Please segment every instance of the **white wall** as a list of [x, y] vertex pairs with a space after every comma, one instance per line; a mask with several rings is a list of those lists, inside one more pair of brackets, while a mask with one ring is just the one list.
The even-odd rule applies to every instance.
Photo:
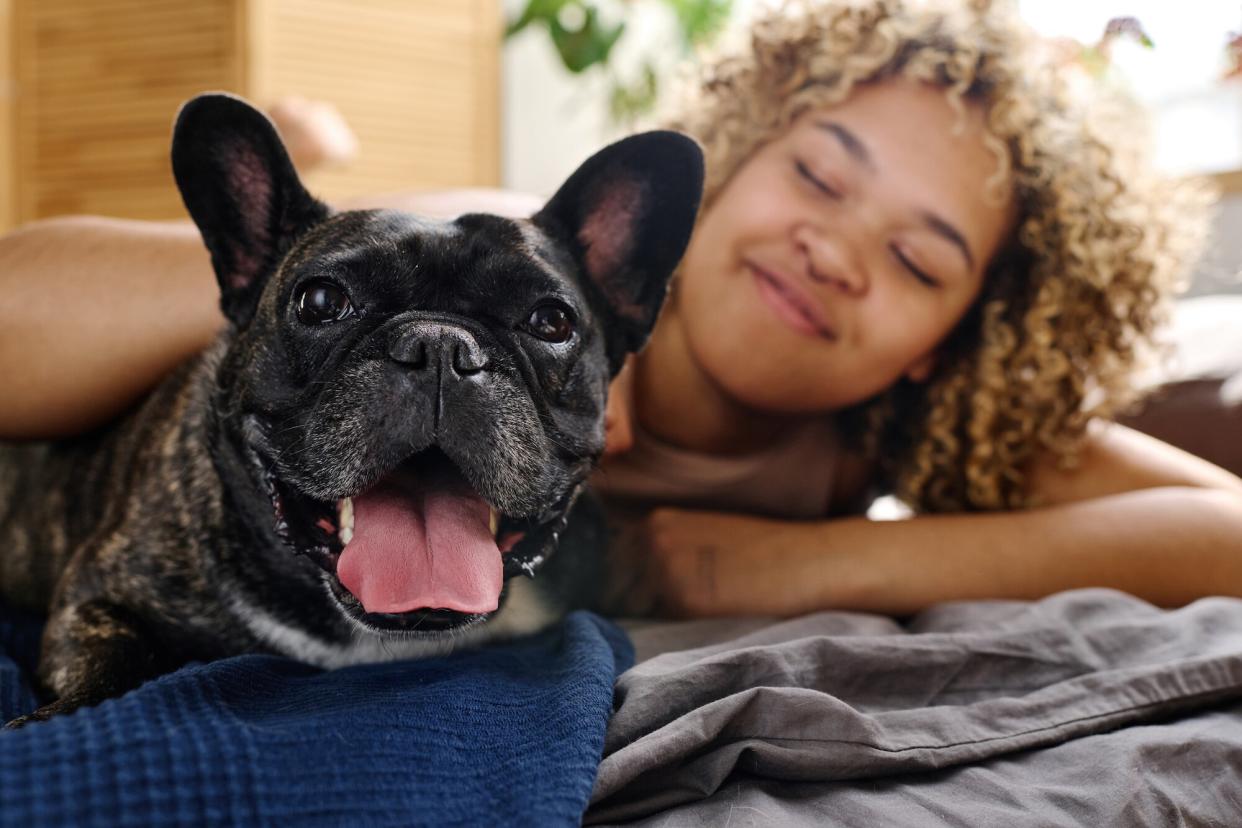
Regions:
[[504, 57], [502, 85], [504, 95], [502, 171], [503, 183], [508, 188], [548, 195], [594, 147], [604, 144], [613, 133], [607, 119], [602, 79], [597, 77], [587, 84], [584, 77], [574, 77], [562, 68], [544, 33], [526, 30], [509, 41]]
[[[502, 174], [504, 186], [547, 196], [591, 153], [634, 129], [613, 123], [608, 115], [607, 82], [595, 68], [575, 77], [562, 67], [545, 30], [531, 27], [508, 40], [503, 58]], [[665, 4], [648, 0], [631, 0], [623, 4], [615, 1], [612, 13], [625, 16], [628, 28], [614, 48], [619, 71], [632, 73], [639, 64], [635, 53], [659, 54], [661, 66], [669, 75], [681, 56], [675, 20]], [[734, 0], [734, 18], [741, 19], [757, 0]], [[511, 19], [525, 6], [525, 0], [505, 0], [504, 9]]]
[[1194, 282], [1189, 293], [1195, 295], [1210, 293], [1225, 293], [1242, 294], [1242, 204], [1242, 194], [1232, 194], [1223, 199], [1219, 209], [1208, 251], [1194, 278]]

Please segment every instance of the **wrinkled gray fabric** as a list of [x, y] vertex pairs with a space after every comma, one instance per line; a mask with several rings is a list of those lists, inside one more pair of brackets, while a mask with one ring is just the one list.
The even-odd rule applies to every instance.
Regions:
[[826, 612], [782, 622], [748, 619], [630, 626], [641, 662], [622, 676], [587, 823], [651, 818], [651, 824], [870, 825], [1242, 825], [1242, 724], [1231, 702], [1242, 699], [1242, 599], [1209, 599], [1168, 612], [1121, 593], [1082, 589], [1035, 602], [970, 602], [938, 606], [902, 626], [884, 617]]
[[721, 790], [706, 799], [671, 808], [627, 826], [783, 827], [928, 828], [939, 826], [1026, 828], [1164, 828], [1168, 826], [1235, 828], [1242, 824], [1242, 702], [1231, 706], [1162, 723], [1131, 726], [1037, 750], [1021, 752], [947, 770], [845, 782], [796, 783], [772, 781], [739, 773], [727, 780]]

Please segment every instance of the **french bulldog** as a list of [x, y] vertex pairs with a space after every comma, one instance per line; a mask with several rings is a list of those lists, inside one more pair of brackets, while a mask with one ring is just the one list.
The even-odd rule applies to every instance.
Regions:
[[649, 335], [695, 221], [703, 180], [702, 152], [691, 139], [673, 132], [651, 132], [620, 140], [585, 161], [537, 214], [523, 221], [476, 213], [440, 222], [393, 210], [333, 212], [303, 188], [275, 128], [259, 111], [232, 95], [210, 94], [190, 100], [177, 116], [172, 143], [173, 176], [211, 256], [228, 325], [210, 349], [181, 366], [117, 425], [75, 440], [0, 449], [0, 600], [49, 614], [37, 674], [49, 703], [10, 726], [43, 720], [123, 693], [182, 663], [256, 651], [279, 653], [325, 667], [427, 655], [536, 630], [589, 599], [601, 576], [602, 529], [583, 485], [604, 448], [604, 414], [609, 381]]

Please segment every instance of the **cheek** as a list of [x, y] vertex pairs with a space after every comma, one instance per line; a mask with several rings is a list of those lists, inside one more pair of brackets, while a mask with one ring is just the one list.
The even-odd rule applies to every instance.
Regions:
[[796, 195], [769, 170], [769, 166], [752, 163], [742, 170], [706, 211], [695, 234], [711, 242], [711, 246], [716, 249], [736, 247], [754, 241], [766, 241], [783, 232], [791, 223], [791, 213], [797, 202]]
[[861, 350], [872, 355], [878, 367], [894, 374], [894, 381], [913, 363], [934, 352], [949, 335], [965, 313], [967, 307], [960, 301], [951, 301], [947, 298], [920, 297], [916, 294], [892, 299], [886, 303], [877, 302], [869, 308], [868, 318], [859, 328]]
[[683, 262], [682, 269], [719, 266], [719, 262], [730, 255], [741, 234], [745, 233], [746, 223], [729, 204], [716, 204], [698, 225], [693, 234]]

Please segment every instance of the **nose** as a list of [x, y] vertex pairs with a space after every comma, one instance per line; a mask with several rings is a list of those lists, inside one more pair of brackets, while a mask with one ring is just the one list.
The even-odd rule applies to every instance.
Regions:
[[833, 288], [848, 295], [861, 296], [867, 292], [869, 282], [865, 269], [860, 259], [842, 242], [831, 237], [821, 229], [808, 224], [801, 224], [794, 230], [794, 240], [800, 253], [805, 257], [808, 274], [813, 281]]
[[473, 335], [463, 327], [439, 322], [420, 321], [403, 327], [390, 339], [388, 351], [391, 358], [414, 369], [433, 367], [450, 370], [458, 376], [467, 376], [481, 372], [487, 368], [488, 362], [483, 350]]

